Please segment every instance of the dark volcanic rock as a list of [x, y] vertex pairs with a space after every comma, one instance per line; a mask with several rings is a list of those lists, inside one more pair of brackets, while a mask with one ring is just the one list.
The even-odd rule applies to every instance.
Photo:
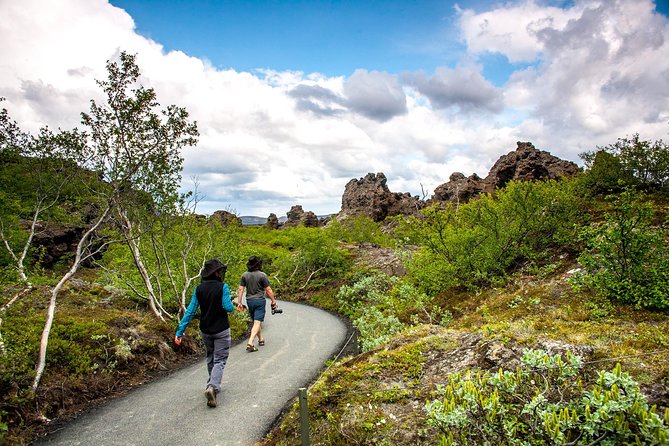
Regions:
[[272, 213], [271, 212], [267, 219], [265, 226], [271, 229], [278, 229], [280, 226], [280, 224], [276, 214]]
[[432, 198], [433, 201], [463, 203], [468, 201], [473, 198], [478, 196], [482, 193], [487, 191], [487, 183], [476, 174], [472, 174], [469, 178], [462, 173], [456, 172], [450, 176], [449, 181], [437, 187]]
[[[46, 225], [42, 224], [38, 225], [33, 241], [35, 255], [33, 259], [43, 267], [47, 268], [51, 268], [60, 260], [74, 252], [86, 228], [79, 226], [65, 226], [51, 222]], [[84, 266], [90, 266], [90, 262], [85, 262]], [[29, 223], [27, 221], [24, 226], [29, 227]]]
[[319, 227], [319, 222], [318, 217], [311, 211], [304, 211], [301, 205], [293, 205], [287, 215], [287, 220], [284, 224], [284, 227], [293, 227], [297, 226], [302, 225], [306, 227]]
[[347, 183], [342, 199], [342, 207], [338, 217], [344, 218], [361, 214], [369, 217], [375, 221], [379, 222], [390, 216], [415, 214], [424, 207], [424, 203], [418, 197], [414, 197], [407, 193], [393, 193], [388, 189], [386, 176], [382, 173], [368, 173], [364, 178], [351, 180]]
[[575, 174], [580, 170], [574, 162], [563, 160], [550, 154], [549, 152], [538, 150], [529, 142], [517, 142], [517, 150], [501, 157], [498, 160], [493, 166], [485, 180], [486, 183], [493, 185], [495, 189], [503, 187], [510, 181], [514, 180], [521, 181], [531, 181], [547, 179], [554, 179]]
[[558, 158], [545, 151], [537, 150], [530, 142], [518, 142], [516, 150], [500, 157], [491, 169], [487, 177], [483, 179], [474, 174], [467, 178], [461, 173], [455, 173], [450, 177], [450, 181], [437, 187], [430, 203], [448, 202], [459, 203], [464, 203], [478, 196], [482, 193], [493, 193], [496, 189], [504, 187], [509, 181], [532, 181], [558, 178], [575, 174], [580, 170], [575, 163]]
[[231, 225], [235, 225], [242, 226], [242, 219], [230, 212], [223, 210], [219, 210], [212, 213], [211, 220], [219, 222], [221, 225], [226, 226]]

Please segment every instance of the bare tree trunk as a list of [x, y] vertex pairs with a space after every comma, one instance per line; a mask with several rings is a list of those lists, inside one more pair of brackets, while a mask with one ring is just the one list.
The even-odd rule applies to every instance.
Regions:
[[125, 234], [126, 242], [130, 250], [133, 257], [133, 260], [139, 272], [148, 294], [148, 301], [149, 309], [160, 319], [164, 321], [161, 310], [159, 309], [157, 304], [159, 302], [152, 284], [146, 267], [142, 259], [137, 239], [133, 236], [133, 224], [128, 217], [125, 211], [121, 210], [120, 205], [117, 210], [122, 220], [122, 227]]
[[57, 298], [64, 284], [76, 273], [82, 262], [88, 255], [84, 256], [84, 252], [90, 245], [90, 239], [92, 235], [100, 226], [105, 219], [110, 209], [108, 206], [98, 220], [84, 233], [77, 246], [75, 254], [75, 258], [71, 267], [65, 275], [60, 280], [52, 290], [46, 319], [40, 343], [40, 348], [39, 359], [36, 368], [36, 373], [32, 388], [34, 393], [37, 389], [46, 365], [46, 356], [50, 332], [53, 322], [55, 314]]

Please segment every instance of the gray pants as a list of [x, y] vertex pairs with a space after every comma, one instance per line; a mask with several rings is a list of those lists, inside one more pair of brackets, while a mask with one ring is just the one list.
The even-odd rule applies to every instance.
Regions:
[[230, 328], [215, 334], [208, 334], [201, 332], [201, 337], [206, 347], [207, 359], [207, 364], [209, 376], [207, 386], [211, 385], [217, 393], [221, 391], [221, 384], [223, 373], [229, 354], [229, 350], [231, 346], [231, 339]]

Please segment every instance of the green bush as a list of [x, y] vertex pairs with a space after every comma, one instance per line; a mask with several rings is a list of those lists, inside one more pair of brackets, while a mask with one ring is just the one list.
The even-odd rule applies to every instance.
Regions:
[[353, 325], [359, 330], [360, 336], [359, 340], [362, 351], [368, 351], [381, 345], [388, 342], [393, 336], [404, 329], [405, 325], [393, 314], [384, 314], [381, 310], [374, 306], [366, 306], [361, 310], [361, 314], [357, 319], [353, 320]]
[[493, 195], [487, 194], [460, 206], [449, 204], [444, 208], [431, 207], [422, 211], [420, 216], [400, 221], [397, 236], [406, 243], [419, 245], [419, 250], [408, 262], [407, 268], [416, 279], [416, 284], [426, 291], [433, 291], [459, 285], [475, 287], [497, 282], [504, 279], [509, 270], [522, 262], [540, 262], [545, 260], [551, 248], [569, 246], [573, 244], [576, 225], [583, 219], [583, 205], [576, 191], [576, 183], [572, 181], [549, 181], [545, 182], [511, 182]]
[[447, 324], [450, 320], [450, 313], [433, 305], [428, 296], [418, 290], [414, 286], [398, 277], [388, 275], [380, 273], [359, 276], [350, 286], [346, 285], [340, 288], [337, 297], [339, 304], [339, 312], [349, 317], [360, 333], [359, 343], [363, 351], [372, 349], [388, 341], [397, 333], [411, 325], [416, 325], [423, 322]]
[[300, 227], [282, 229], [276, 240], [279, 245], [291, 252], [282, 258], [282, 263], [278, 267], [277, 272], [287, 290], [304, 289], [308, 286], [317, 287], [319, 280], [338, 275], [348, 268], [345, 252], [338, 247], [338, 241], [330, 236], [327, 232], [319, 228]]
[[616, 192], [627, 186], [657, 189], [665, 189], [669, 183], [669, 146], [661, 140], [653, 141], [641, 140], [638, 133], [629, 138], [619, 138], [616, 143], [599, 149], [595, 152], [586, 152], [580, 155], [587, 167], [586, 180], [593, 187], [596, 192]]
[[626, 172], [619, 158], [615, 155], [604, 150], [599, 150], [593, 153], [580, 154], [584, 160], [588, 169], [581, 178], [585, 194], [591, 195], [617, 193], [624, 189], [626, 185], [634, 184], [634, 178], [630, 173]]
[[376, 222], [372, 219], [363, 215], [357, 215], [340, 221], [335, 219], [329, 223], [325, 230], [331, 234], [332, 238], [350, 243], [360, 243], [364, 242], [371, 243], [382, 246], [390, 246], [390, 237], [382, 231], [381, 223]]
[[634, 444], [669, 444], [669, 410], [662, 421], [653, 407], [649, 407], [636, 382], [617, 365], [611, 372], [600, 371], [592, 384], [586, 384], [582, 375], [583, 362], [580, 357], [569, 354], [563, 360], [558, 354], [552, 357], [543, 351], [527, 350], [522, 358], [522, 366], [514, 372], [500, 370], [496, 373], [473, 372], [451, 375], [447, 384], [438, 388], [440, 398], [426, 403], [427, 423], [440, 431], [438, 442], [443, 445], [496, 444], [503, 445], [541, 445], [594, 444], [611, 445]]
[[612, 212], [606, 214], [604, 223], [588, 227], [582, 230], [580, 236], [587, 247], [578, 258], [586, 273], [574, 277], [573, 282], [576, 286], [588, 285], [609, 298], [642, 307], [662, 309], [669, 308], [669, 256], [666, 245], [666, 230], [652, 227], [653, 211], [652, 205], [643, 201], [643, 197], [639, 192], [625, 191], [615, 200]]

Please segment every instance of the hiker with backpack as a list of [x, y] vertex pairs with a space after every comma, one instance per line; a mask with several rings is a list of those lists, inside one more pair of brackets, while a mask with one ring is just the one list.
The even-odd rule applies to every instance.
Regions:
[[217, 395], [220, 391], [223, 372], [228, 358], [231, 345], [231, 337], [228, 313], [233, 312], [235, 308], [232, 302], [229, 287], [223, 281], [228, 267], [216, 259], [206, 261], [201, 272], [201, 283], [195, 288], [189, 305], [177, 329], [174, 341], [176, 345], [181, 345], [182, 337], [187, 326], [197, 311], [201, 306], [200, 326], [201, 336], [206, 348], [206, 357], [209, 376], [206, 387], [205, 394], [208, 407], [217, 407]]

